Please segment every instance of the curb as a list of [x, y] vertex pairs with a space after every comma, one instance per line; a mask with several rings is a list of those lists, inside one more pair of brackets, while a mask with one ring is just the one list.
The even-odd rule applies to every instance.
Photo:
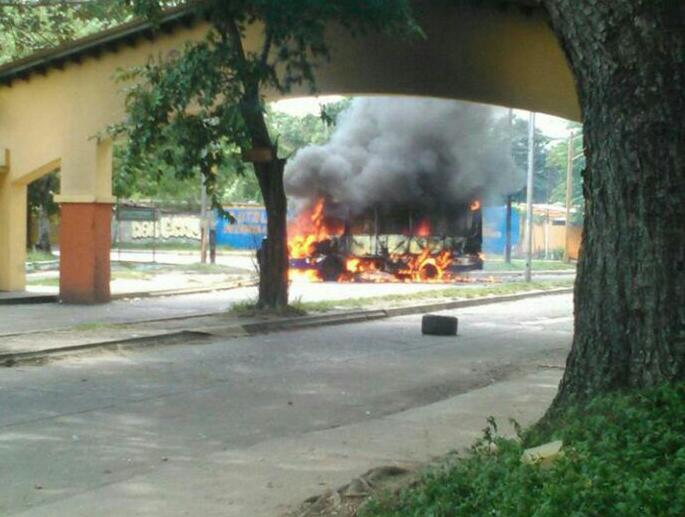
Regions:
[[39, 350], [35, 351], [0, 354], [0, 366], [10, 367], [16, 364], [33, 361], [38, 361], [52, 357], [57, 357], [61, 355], [67, 355], [75, 352], [99, 349], [104, 350], [115, 349], [121, 346], [140, 347], [156, 345], [170, 345], [181, 339], [185, 341], [209, 336], [208, 334], [187, 330], [170, 332], [117, 340], [111, 340], [92, 343], [88, 343], [57, 348]]
[[[184, 330], [164, 332], [138, 337], [113, 340], [35, 351], [0, 354], [0, 365], [11, 366], [22, 362], [39, 360], [80, 351], [117, 348], [121, 346], [139, 348], [150, 346], [176, 344], [179, 340], [184, 342], [215, 337], [242, 337], [273, 332], [370, 321], [414, 314], [516, 301], [533, 297], [573, 293], [573, 288], [560, 288], [544, 291], [531, 291], [509, 295], [493, 296], [392, 308], [355, 311], [284, 319], [233, 325], [189, 328]], [[168, 319], [185, 319], [181, 317]]]
[[408, 306], [385, 309], [378, 309], [293, 318], [221, 327], [198, 328], [192, 330], [204, 332], [211, 334], [215, 331], [224, 332], [235, 330], [241, 335], [251, 335], [286, 330], [360, 322], [437, 311], [516, 301], [528, 298], [548, 295], [567, 294], [573, 293], [573, 288], [559, 288], [554, 290], [532, 291], [508, 295], [494, 296]]
[[28, 294], [24, 294], [11, 298], [0, 298], [0, 306], [5, 305], [22, 305], [31, 304], [54, 303], [58, 302], [58, 295], [46, 293], [32, 293]]
[[43, 271], [49, 271], [54, 270], [59, 268], [59, 259], [55, 259], [53, 260], [43, 261], [27, 262], [25, 268], [26, 272]]
[[559, 288], [541, 291], [531, 291], [507, 295], [483, 297], [445, 302], [441, 302], [412, 306], [386, 309], [387, 316], [391, 317], [445, 310], [508, 302], [534, 297], [561, 294], [571, 294], [575, 291], [573, 287], [567, 288]]

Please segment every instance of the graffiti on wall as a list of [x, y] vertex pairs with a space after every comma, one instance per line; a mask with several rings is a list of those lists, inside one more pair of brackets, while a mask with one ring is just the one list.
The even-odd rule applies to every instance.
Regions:
[[131, 238], [135, 240], [156, 238], [161, 240], [170, 239], [183, 239], [200, 240], [200, 221], [198, 216], [192, 215], [162, 215], [156, 223], [152, 221], [131, 221]]
[[[156, 239], [161, 241], [168, 240], [200, 241], [200, 219], [199, 214], [187, 213], [161, 213], [158, 222], [129, 220], [113, 221], [113, 234], [115, 238], [122, 242], [142, 241]], [[226, 208], [235, 219], [234, 224], [214, 213], [213, 222], [216, 233], [216, 244], [238, 249], [257, 249], [266, 233], [266, 225], [267, 221], [266, 212], [263, 207], [257, 206], [252, 207], [240, 206]]]

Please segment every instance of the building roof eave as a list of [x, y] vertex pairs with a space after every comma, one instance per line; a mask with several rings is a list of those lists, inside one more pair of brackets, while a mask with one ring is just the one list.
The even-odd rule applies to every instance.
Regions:
[[197, 15], [195, 11], [185, 7], [166, 12], [158, 22], [154, 23], [150, 21], [138, 19], [64, 44], [59, 46], [38, 51], [25, 57], [0, 66], [0, 86], [10, 86], [13, 81], [27, 78], [35, 73], [45, 74], [50, 69], [61, 68], [68, 62], [79, 62], [88, 57], [96, 57], [107, 51], [113, 50], [123, 43], [133, 45], [140, 38], [152, 39], [161, 32], [168, 31], [178, 24], [192, 25], [196, 20]]

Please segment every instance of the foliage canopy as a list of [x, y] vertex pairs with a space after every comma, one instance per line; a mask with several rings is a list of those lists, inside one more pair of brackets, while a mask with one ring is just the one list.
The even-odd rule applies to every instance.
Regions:
[[[335, 21], [354, 34], [372, 31], [386, 31], [407, 34], [418, 31], [413, 21], [408, 0], [346, 1], [300, 0], [284, 2], [277, 0], [224, 1], [214, 0], [190, 6], [209, 20], [213, 28], [203, 41], [187, 44], [181, 55], [166, 61], [158, 60], [120, 74], [120, 80], [132, 82], [127, 95], [128, 121], [113, 128], [115, 133], [128, 133], [131, 142], [124, 153], [123, 167], [134, 167], [152, 153], [184, 176], [199, 170], [205, 177], [205, 183], [216, 207], [220, 201], [216, 185], [216, 171], [230, 167], [239, 174], [246, 172], [241, 157], [252, 148], [277, 147], [277, 142], [272, 142], [264, 121], [266, 91], [286, 95], [296, 86], [304, 85], [312, 92], [316, 90], [315, 67], [331, 58], [325, 38], [326, 26]], [[153, 18], [161, 16], [165, 3], [154, 0], [133, 0], [134, 12]], [[248, 31], [254, 30], [256, 22], [262, 26], [257, 48], [243, 47]]]
[[86, 35], [106, 29], [126, 21], [132, 16], [131, 10], [122, 0], [95, 0], [83, 2], [70, 2], [66, 0], [45, 1], [29, 0], [14, 0], [10, 1], [0, 1], [0, 63], [19, 58], [38, 50], [55, 46]]

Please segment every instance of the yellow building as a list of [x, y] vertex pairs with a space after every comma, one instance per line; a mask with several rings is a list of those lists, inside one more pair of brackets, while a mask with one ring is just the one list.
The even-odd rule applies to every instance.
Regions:
[[[145, 63], [151, 56], [165, 56], [204, 36], [210, 28], [186, 10], [167, 13], [156, 31], [148, 22], [136, 21], [0, 67], [0, 290], [21, 290], [25, 289], [26, 187], [32, 181], [58, 168], [61, 172], [61, 191], [57, 199], [61, 206], [60, 255], [60, 291], [63, 301], [82, 303], [104, 302], [109, 299], [109, 257], [111, 209], [113, 201], [111, 187], [111, 141], [101, 137], [103, 129], [123, 118], [123, 88], [113, 80], [116, 70]], [[533, 7], [468, 6], [461, 3], [417, 2], [417, 12], [427, 37], [413, 42], [373, 35], [353, 40], [339, 28], [330, 27], [332, 62], [318, 70], [318, 82], [321, 94], [383, 94], [416, 95], [468, 100], [544, 112], [578, 120], [579, 110], [573, 80], [564, 57], [540, 9]], [[260, 37], [261, 29], [255, 25], [247, 34], [245, 44], [249, 50]]]
[[[548, 258], [562, 258], [565, 251], [570, 259], [577, 260], [579, 255], [583, 227], [579, 224], [570, 224], [567, 228], [565, 217], [565, 207], [559, 205], [535, 204], [533, 208], [532, 243], [533, 256]], [[523, 247], [525, 240], [525, 205], [521, 204], [517, 207], [521, 215], [520, 234], [519, 241]]]

